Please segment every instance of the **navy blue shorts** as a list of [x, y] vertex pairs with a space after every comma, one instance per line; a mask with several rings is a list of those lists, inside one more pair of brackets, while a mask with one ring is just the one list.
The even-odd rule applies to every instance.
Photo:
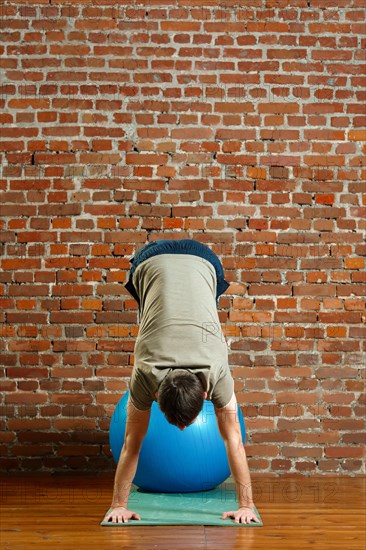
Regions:
[[198, 256], [210, 262], [215, 269], [217, 281], [216, 305], [218, 305], [219, 296], [227, 290], [229, 283], [225, 280], [223, 267], [217, 255], [207, 246], [199, 242], [192, 239], [185, 239], [175, 240], [161, 239], [163, 240], [154, 241], [146, 245], [141, 249], [130, 259], [131, 267], [128, 281], [124, 286], [136, 300], [140, 306], [138, 295], [132, 281], [135, 270], [142, 262], [153, 256], [166, 253], [173, 254], [189, 254]]

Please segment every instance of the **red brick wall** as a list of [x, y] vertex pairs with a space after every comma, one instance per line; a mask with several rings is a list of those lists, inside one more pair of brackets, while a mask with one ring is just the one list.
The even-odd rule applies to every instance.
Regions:
[[1, 5], [1, 185], [1, 252], [0, 297], [2, 329], [1, 352], [1, 469], [113, 469], [107, 432], [114, 407], [127, 388], [137, 330], [137, 305], [124, 288], [131, 255], [147, 241], [162, 238], [195, 238], [213, 247], [224, 263], [226, 278], [234, 283], [220, 301], [220, 318], [227, 338], [233, 375], [248, 429], [247, 452], [251, 471], [278, 475], [284, 472], [359, 474], [364, 466], [365, 259], [365, 132], [364, 89], [365, 16], [361, 0], [301, 0], [290, 3], [280, 0], [150, 0], [145, 2], [85, 1], [79, 6], [61, 1], [38, 0], [25, 4], [14, 1]]

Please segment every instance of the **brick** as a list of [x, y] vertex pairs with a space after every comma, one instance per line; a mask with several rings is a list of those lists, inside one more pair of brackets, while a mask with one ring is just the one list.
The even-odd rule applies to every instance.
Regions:
[[72, 323], [88, 324], [92, 322], [92, 313], [84, 312], [61, 312], [53, 311], [50, 315], [50, 323], [63, 323], [67, 324]]
[[93, 294], [93, 289], [92, 285], [53, 285], [52, 290], [52, 295], [57, 296], [73, 296], [88, 295]]
[[168, 160], [168, 156], [163, 154], [158, 155], [150, 154], [140, 154], [128, 153], [126, 156], [126, 160], [127, 164], [148, 165], [161, 165], [166, 164]]
[[353, 258], [347, 257], [349, 258], [345, 258], [345, 268], [348, 269], [364, 269], [365, 265], [365, 259], [360, 257], [361, 258]]
[[[363, 41], [364, 13], [357, 7], [337, 6], [337, 19], [326, 19], [319, 1], [309, 10], [279, 8], [277, 21], [258, 8], [254, 17], [197, 0], [166, 1], [148, 0], [149, 7], [131, 4], [119, 7], [88, 2], [82, 6], [51, 5], [43, 0], [40, 6], [4, 4], [0, 45], [4, 75], [0, 93], [2, 134], [0, 257], [0, 357], [4, 421], [0, 421], [2, 458], [0, 469], [104, 469], [110, 416], [129, 380], [134, 363], [134, 343], [139, 333], [136, 302], [125, 289], [131, 258], [145, 243], [164, 238], [195, 238], [211, 247], [220, 256], [230, 288], [220, 299], [218, 315], [227, 343], [235, 387], [252, 439], [250, 465], [256, 472], [333, 473], [341, 471], [357, 474], [365, 468], [364, 446], [365, 382], [360, 373], [364, 364], [366, 307], [365, 244], [366, 171], [362, 163], [365, 145]], [[293, 43], [270, 43], [265, 57], [259, 45], [275, 36], [293, 36]], [[83, 435], [75, 442], [66, 440], [71, 429]], [[321, 389], [324, 403], [318, 406]]]
[[366, 141], [366, 130], [350, 130], [348, 133], [348, 139], [351, 141]]
[[103, 304], [102, 300], [98, 299], [84, 299], [82, 302], [82, 308], [88, 310], [102, 310]]
[[178, 128], [172, 130], [171, 135], [171, 139], [195, 139], [193, 140], [202, 139], [208, 139], [212, 138], [214, 133], [212, 128]]
[[7, 374], [9, 378], [48, 378], [48, 369], [44, 367], [25, 367], [27, 368], [21, 367], [8, 367], [7, 370]]
[[48, 395], [45, 393], [33, 393], [19, 392], [19, 391], [13, 394], [6, 394], [4, 400], [6, 405], [11, 403], [23, 405], [32, 404], [40, 404], [48, 402]]
[[3, 259], [1, 263], [3, 269], [6, 270], [31, 269], [29, 270], [36, 269], [41, 269], [41, 259], [22, 258], [24, 259], [13, 259], [11, 260]]
[[200, 29], [200, 23], [196, 22], [182, 21], [162, 21], [160, 25], [162, 31], [175, 31], [180, 32], [195, 31], [199, 31]]

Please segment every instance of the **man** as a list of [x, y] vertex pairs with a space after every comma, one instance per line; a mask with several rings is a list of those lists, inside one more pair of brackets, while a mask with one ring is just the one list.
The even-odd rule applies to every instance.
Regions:
[[193, 423], [201, 410], [205, 399], [213, 401], [219, 430], [225, 444], [231, 471], [235, 480], [239, 505], [238, 510], [223, 513], [223, 519], [230, 517], [238, 523], [260, 522], [254, 511], [250, 477], [237, 414], [237, 403], [234, 391], [234, 383], [229, 369], [227, 345], [221, 329], [217, 309], [219, 297], [230, 285], [225, 279], [223, 268], [216, 254], [205, 245], [191, 239], [175, 240], [164, 239], [150, 243], [139, 251], [132, 259], [129, 279], [125, 286], [138, 303], [139, 333], [136, 340], [134, 366], [130, 383], [130, 397], [128, 402], [125, 439], [116, 471], [111, 511], [105, 515], [105, 521], [126, 522], [130, 519], [141, 519], [140, 515], [127, 509], [127, 504], [132, 482], [136, 472], [140, 449], [148, 428], [152, 402], [156, 400], [169, 422], [181, 430]]

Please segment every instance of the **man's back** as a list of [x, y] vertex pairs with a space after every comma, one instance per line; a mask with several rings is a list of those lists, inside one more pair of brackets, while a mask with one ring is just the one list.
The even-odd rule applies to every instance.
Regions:
[[221, 330], [215, 299], [216, 293], [216, 277], [215, 270], [210, 262], [197, 256], [184, 254], [162, 254], [153, 257], [140, 264], [134, 273], [134, 284], [140, 298], [140, 326], [135, 348], [135, 362], [138, 367], [173, 366], [216, 366], [227, 361], [227, 346]]
[[205, 259], [189, 254], [161, 254], [152, 257], [140, 264], [134, 273], [133, 281], [140, 300], [140, 327], [135, 346], [134, 367], [130, 384], [130, 397], [136, 409], [147, 410], [150, 406], [161, 383], [172, 368], [185, 368], [198, 376], [201, 381], [204, 390], [217, 407], [224, 407], [231, 399], [234, 389], [234, 384], [229, 370], [227, 345], [221, 329], [216, 303], [216, 273], [211, 263]]

